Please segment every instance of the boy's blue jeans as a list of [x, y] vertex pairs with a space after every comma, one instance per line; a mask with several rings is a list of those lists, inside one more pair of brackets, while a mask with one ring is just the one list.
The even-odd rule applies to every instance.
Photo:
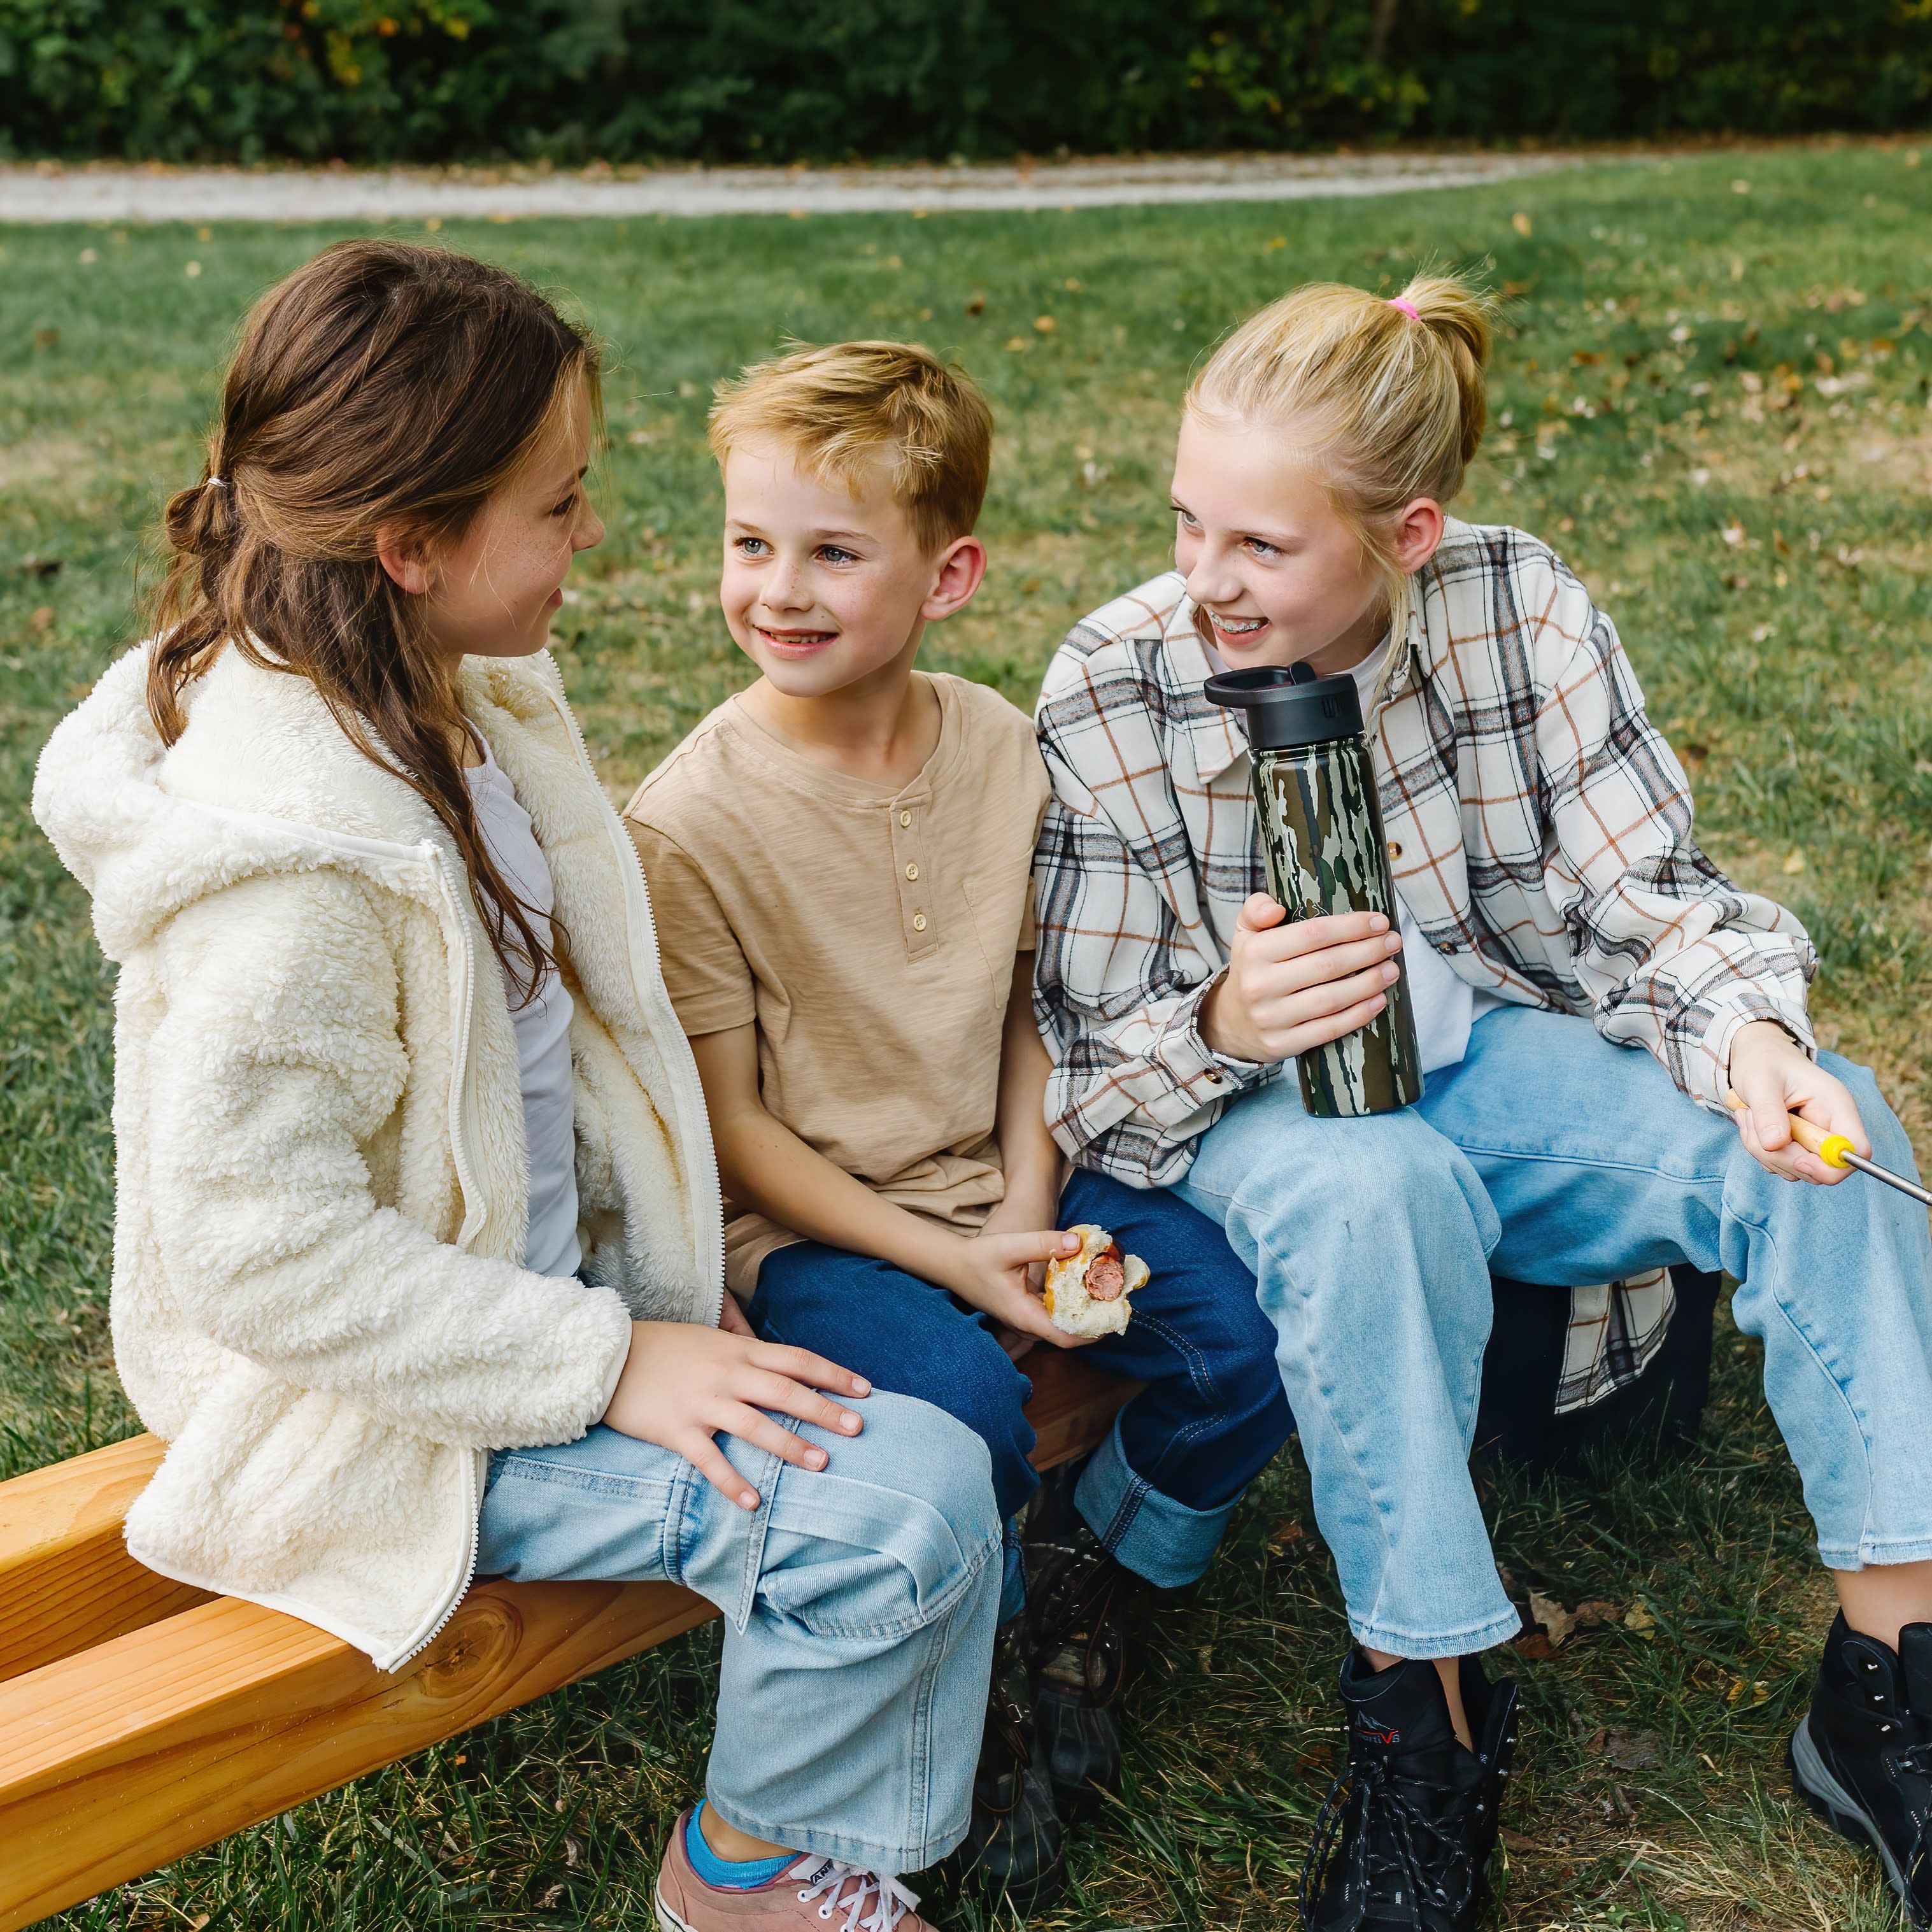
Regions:
[[[1757, 1166], [1731, 1124], [1684, 1097], [1649, 1053], [1606, 1043], [1587, 1020], [1512, 1006], [1478, 1020], [1465, 1060], [1429, 1076], [1425, 1099], [1404, 1112], [1355, 1120], [1311, 1119], [1292, 1077], [1240, 1099], [1204, 1136], [1182, 1194], [1223, 1224], [1279, 1334], [1279, 1362], [1312, 1475], [1316, 1516], [1336, 1560], [1354, 1637], [1366, 1647], [1414, 1658], [1467, 1654], [1514, 1636], [1519, 1620], [1501, 1587], [1467, 1467], [1491, 1312], [1490, 1271], [1560, 1289], [1678, 1262], [1735, 1276], [1736, 1324], [1764, 1342], [1766, 1395], [1800, 1472], [1824, 1562], [1842, 1569], [1932, 1558], [1932, 1240], [1924, 1208], [1858, 1174], [1830, 1188], [1784, 1181]], [[1820, 1061], [1852, 1090], [1880, 1165], [1912, 1174], [1911, 1148], [1867, 1071], [1827, 1053]]]
[[856, 1405], [865, 1427], [855, 1439], [778, 1418], [827, 1450], [828, 1468], [808, 1472], [728, 1436], [718, 1444], [761, 1498], [755, 1513], [725, 1500], [682, 1456], [598, 1425], [570, 1444], [501, 1452], [493, 1457], [481, 1523], [478, 1570], [513, 1580], [667, 1580], [689, 1586], [718, 1606], [725, 1620], [716, 1727], [706, 1777], [706, 1803], [754, 1837], [897, 1874], [932, 1864], [964, 1836], [982, 1729], [1000, 1580], [1001, 1533], [982, 1447], [968, 1430], [929, 1406], [881, 1392]]
[[[1060, 1226], [1095, 1222], [1149, 1264], [1151, 1279], [1133, 1295], [1133, 1316], [1125, 1334], [1082, 1345], [1088, 1363], [1148, 1384], [1124, 1409], [1077, 1484], [1075, 1504], [1093, 1532], [1125, 1567], [1161, 1588], [1191, 1582], [1204, 1570], [1239, 1494], [1285, 1442], [1292, 1424], [1274, 1362], [1275, 1334], [1256, 1305], [1252, 1280], [1216, 1225], [1166, 1192], [1136, 1190], [1084, 1171], [1071, 1178], [1060, 1198]], [[817, 1351], [885, 1388], [923, 1398], [964, 1422], [989, 1448], [998, 1507], [1010, 1519], [1030, 1497], [1039, 1480], [1028, 1459], [1036, 1437], [1023, 1412], [1032, 1384], [997, 1341], [987, 1318], [950, 1294], [880, 1261], [808, 1242], [782, 1248], [765, 1258], [748, 1316], [766, 1339]]]

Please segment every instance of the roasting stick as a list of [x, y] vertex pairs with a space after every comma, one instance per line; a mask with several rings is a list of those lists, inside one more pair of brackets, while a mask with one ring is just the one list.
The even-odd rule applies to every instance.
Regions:
[[[1826, 1132], [1795, 1112], [1787, 1114], [1792, 1138], [1829, 1167], [1856, 1169], [1897, 1190], [1928, 1206], [1932, 1206], [1932, 1194], [1913, 1182], [1858, 1155], [1845, 1136]], [[1734, 1090], [1726, 1094], [1726, 1104], [1735, 1112], [1744, 1110], [1748, 1105]]]

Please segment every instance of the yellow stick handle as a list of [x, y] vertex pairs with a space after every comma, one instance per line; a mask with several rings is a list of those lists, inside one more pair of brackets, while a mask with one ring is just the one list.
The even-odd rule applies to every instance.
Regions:
[[[1792, 1138], [1830, 1167], [1842, 1168], [1850, 1166], [1844, 1156], [1853, 1145], [1846, 1136], [1828, 1132], [1795, 1113], [1786, 1114]], [[1748, 1104], [1734, 1091], [1726, 1092], [1726, 1104], [1734, 1112], [1746, 1111]]]

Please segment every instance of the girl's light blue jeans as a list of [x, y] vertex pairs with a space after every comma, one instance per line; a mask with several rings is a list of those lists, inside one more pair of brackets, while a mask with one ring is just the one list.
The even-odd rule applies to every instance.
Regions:
[[826, 1470], [806, 1472], [731, 1437], [718, 1444], [761, 1498], [755, 1513], [729, 1503], [680, 1455], [598, 1425], [573, 1444], [500, 1452], [493, 1457], [482, 1516], [478, 1570], [516, 1580], [664, 1580], [687, 1586], [717, 1605], [726, 1620], [716, 1727], [706, 1777], [706, 1802], [740, 1829], [772, 1842], [896, 1874], [931, 1865], [964, 1836], [983, 1718], [1000, 1581], [1002, 1536], [985, 1444], [965, 1426], [924, 1403], [879, 1392], [856, 1406], [866, 1426], [856, 1439], [786, 1421], [828, 1452]]
[[[1430, 1076], [1424, 1100], [1405, 1112], [1353, 1120], [1311, 1119], [1291, 1077], [1241, 1098], [1204, 1136], [1190, 1177], [1175, 1191], [1222, 1223], [1277, 1329], [1279, 1364], [1311, 1474], [1316, 1516], [1336, 1562], [1354, 1637], [1366, 1647], [1414, 1658], [1468, 1654], [1514, 1636], [1520, 1622], [1501, 1586], [1468, 1469], [1491, 1311], [1490, 1272], [1559, 1289], [1679, 1262], [1736, 1278], [1736, 1323], [1764, 1344], [1766, 1396], [1801, 1474], [1823, 1562], [1840, 1570], [1932, 1558], [1932, 1240], [1924, 1209], [1858, 1174], [1832, 1187], [1782, 1181], [1754, 1162], [1731, 1124], [1685, 1098], [1649, 1053], [1606, 1043], [1587, 1020], [1512, 1006], [1478, 1020], [1464, 1061]], [[1912, 1175], [1911, 1148], [1867, 1070], [1826, 1053], [1820, 1061], [1851, 1089], [1881, 1166]]]

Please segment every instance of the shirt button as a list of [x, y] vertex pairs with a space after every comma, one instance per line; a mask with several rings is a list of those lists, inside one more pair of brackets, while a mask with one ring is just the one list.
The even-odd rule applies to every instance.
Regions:
[[926, 915], [922, 912], [915, 914], [912, 921], [913, 928], [915, 932], [922, 933], [926, 930], [928, 922]]
[[902, 827], [909, 827], [912, 821], [912, 814], [909, 809], [901, 810], [898, 817], [898, 821]]
[[1445, 956], [1453, 954], [1455, 949], [1453, 942], [1445, 941], [1438, 943], [1437, 951]]
[[1400, 860], [1402, 852], [1402, 848], [1400, 842], [1390, 842], [1388, 848], [1389, 856], [1393, 860]]
[[904, 868], [905, 878], [910, 881], [915, 881], [920, 878], [920, 869], [916, 862], [908, 862]]

